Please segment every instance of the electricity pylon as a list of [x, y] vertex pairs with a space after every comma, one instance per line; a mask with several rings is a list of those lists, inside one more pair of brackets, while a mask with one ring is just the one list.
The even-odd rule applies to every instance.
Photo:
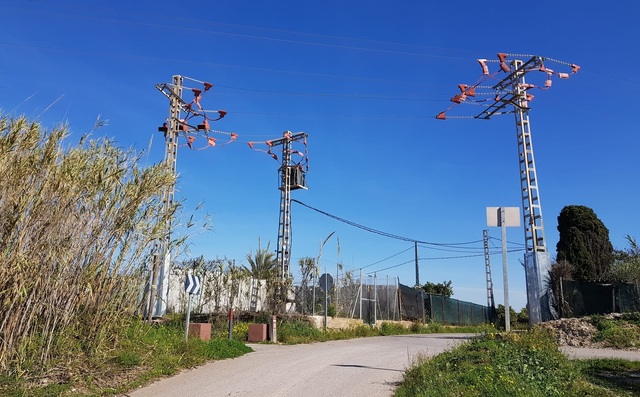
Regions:
[[[278, 235], [276, 253], [276, 260], [278, 267], [279, 289], [277, 294], [285, 305], [288, 293], [288, 285], [291, 280], [290, 268], [291, 250], [291, 190], [308, 189], [305, 178], [305, 173], [308, 168], [306, 154], [292, 149], [292, 143], [299, 141], [303, 141], [306, 150], [306, 140], [308, 136], [305, 132], [293, 133], [286, 130], [281, 138], [264, 142], [268, 147], [267, 153], [277, 160], [277, 156], [271, 152], [271, 148], [282, 146], [281, 165], [278, 170], [279, 176], [279, 188], [281, 192], [280, 203]], [[297, 163], [292, 162], [292, 154], [298, 154], [303, 158]], [[249, 146], [253, 148], [255, 143], [250, 142]]]
[[269, 142], [269, 147], [282, 146], [282, 152], [281, 165], [278, 170], [280, 183], [279, 189], [281, 190], [279, 219], [278, 236], [276, 252], [279, 269], [279, 275], [281, 282], [290, 277], [290, 261], [291, 229], [291, 191], [299, 189], [308, 189], [305, 178], [305, 171], [300, 164], [296, 164], [292, 162], [292, 143], [298, 141], [305, 141], [308, 135], [304, 132], [294, 133], [287, 131], [283, 133], [283, 137]]
[[[577, 65], [532, 55], [528, 61], [515, 60], [507, 64], [508, 54], [499, 53], [500, 71], [490, 75], [486, 59], [478, 59], [483, 71], [483, 76], [473, 85], [459, 84], [460, 93], [451, 98], [453, 105], [436, 116], [437, 119], [447, 119], [445, 112], [459, 104], [465, 103], [474, 103], [487, 106], [484, 110], [474, 117], [480, 119], [489, 119], [495, 115], [514, 113], [516, 122], [522, 203], [526, 251], [524, 260], [530, 325], [556, 318], [550, 303], [552, 291], [544, 284], [551, 266], [546, 243], [531, 133], [529, 117], [529, 103], [534, 97], [529, 91], [533, 89], [550, 89], [553, 75], [565, 79], [580, 69]], [[509, 74], [490, 88], [496, 94], [493, 100], [474, 100], [480, 90], [487, 87], [479, 85], [494, 77], [501, 71]], [[547, 77], [543, 87], [525, 82], [525, 76], [532, 71], [545, 73]], [[572, 67], [571, 73], [557, 72], [544, 66], [546, 61]]]
[[[202, 93], [212, 88], [212, 84], [192, 79], [178, 75], [174, 75], [171, 83], [156, 84], [156, 88], [169, 99], [169, 111], [167, 121], [157, 130], [164, 133], [165, 143], [165, 149], [164, 164], [174, 178], [173, 182], [165, 188], [162, 197], [162, 209], [165, 220], [165, 236], [154, 244], [152, 259], [152, 270], [150, 284], [150, 292], [147, 310], [148, 322], [155, 316], [162, 316], [166, 312], [171, 262], [171, 250], [172, 214], [174, 205], [175, 189], [175, 178], [177, 174], [177, 159], [178, 143], [181, 136], [186, 139], [186, 145], [191, 147], [197, 135], [202, 135], [208, 138], [209, 146], [215, 146], [215, 138], [209, 137], [209, 121], [216, 121], [222, 119], [227, 113], [222, 110], [211, 111], [203, 109], [201, 105]], [[195, 98], [190, 102], [183, 101], [184, 78], [203, 85], [203, 88], [191, 88]], [[191, 120], [195, 117], [201, 118], [202, 122], [196, 125], [191, 125]], [[210, 118], [207, 113], [217, 113], [217, 118]], [[234, 133], [231, 140], [235, 139]]]

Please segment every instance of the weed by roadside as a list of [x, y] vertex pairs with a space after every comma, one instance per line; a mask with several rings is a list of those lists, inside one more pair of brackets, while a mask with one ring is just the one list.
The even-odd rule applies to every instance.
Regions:
[[605, 388], [590, 382], [577, 365], [568, 360], [558, 349], [550, 333], [539, 330], [535, 330], [520, 334], [490, 334], [453, 349], [430, 359], [421, 361], [415, 366], [406, 372], [404, 381], [396, 393], [396, 397], [415, 396], [506, 396], [602, 396], [613, 395]]

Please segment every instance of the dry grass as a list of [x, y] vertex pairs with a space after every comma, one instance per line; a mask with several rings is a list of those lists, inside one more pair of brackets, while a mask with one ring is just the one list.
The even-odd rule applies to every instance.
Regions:
[[140, 154], [116, 148], [110, 141], [82, 139], [78, 145], [65, 148], [68, 131], [64, 126], [45, 133], [39, 124], [21, 118], [14, 119], [3, 117], [0, 121], [0, 368], [13, 370], [18, 377], [30, 368], [44, 368], [54, 355], [57, 361], [73, 360], [78, 353], [88, 353], [95, 356], [117, 344], [117, 330], [134, 311], [141, 282], [141, 269], [145, 268], [152, 242], [166, 235], [167, 216], [173, 216], [174, 208], [167, 215], [156, 198], [173, 182], [173, 176], [161, 165], [145, 168], [138, 166]]

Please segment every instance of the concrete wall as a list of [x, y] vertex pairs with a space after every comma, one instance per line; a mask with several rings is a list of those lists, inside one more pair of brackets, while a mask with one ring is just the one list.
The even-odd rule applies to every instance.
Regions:
[[[261, 311], [266, 300], [266, 281], [249, 278], [235, 281], [235, 287], [223, 274], [212, 272], [200, 273], [201, 287], [200, 294], [192, 296], [191, 313], [209, 314], [222, 312], [226, 312], [231, 308], [230, 304], [233, 299], [233, 309], [237, 311]], [[187, 302], [187, 295], [185, 291], [185, 269], [177, 268], [172, 268], [169, 280], [169, 288], [167, 302], [167, 310], [171, 312], [180, 313], [186, 312]], [[257, 303], [255, 308], [251, 308], [251, 296], [253, 288], [257, 289]]]

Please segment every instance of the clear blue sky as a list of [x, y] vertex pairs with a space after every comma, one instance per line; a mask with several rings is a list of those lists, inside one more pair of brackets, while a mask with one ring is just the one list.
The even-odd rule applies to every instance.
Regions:
[[[511, 2], [508, 6], [474, 1], [427, 2], [415, 1], [235, 1], [231, 2], [123, 1], [0, 1], [0, 108], [4, 114], [34, 117], [48, 128], [67, 122], [75, 138], [90, 130], [98, 114], [110, 122], [95, 134], [115, 139], [119, 146], [148, 151], [148, 164], [163, 160], [164, 142], [157, 129], [167, 117], [168, 100], [154, 87], [178, 74], [215, 84], [202, 100], [206, 109], [225, 109], [229, 114], [212, 128], [240, 134], [235, 143], [200, 151], [180, 147], [177, 164], [179, 179], [176, 197], [184, 201], [185, 214], [211, 215], [212, 229], [192, 238], [189, 255], [242, 260], [261, 241], [275, 249], [279, 214], [278, 164], [266, 154], [251, 150], [246, 142], [280, 138], [285, 130], [309, 133], [309, 191], [294, 191], [291, 197], [333, 215], [388, 233], [440, 244], [476, 242], [446, 247], [420, 246], [420, 282], [452, 280], [455, 298], [486, 304], [482, 232], [486, 227], [486, 206], [521, 206], [515, 122], [511, 114], [484, 120], [435, 120], [435, 116], [450, 105], [459, 83], [472, 83], [482, 74], [476, 58], [495, 59], [498, 52], [538, 55], [581, 65], [581, 71], [567, 80], [555, 79], [551, 90], [536, 92], [530, 116], [546, 235], [552, 258], [557, 240], [557, 215], [566, 204], [591, 206], [607, 227], [615, 248], [625, 248], [625, 235], [638, 236], [639, 116], [633, 99], [640, 90], [637, 18], [640, 3], [626, 0], [604, 7], [599, 3], [561, 4], [553, 1]], [[336, 261], [343, 261], [346, 270], [376, 272], [381, 283], [398, 276], [403, 284], [414, 284], [413, 244], [371, 234], [293, 203], [292, 270], [301, 256], [317, 257], [320, 242], [336, 231], [324, 248], [321, 264], [334, 274]], [[526, 304], [521, 251], [509, 255], [510, 302], [517, 311]], [[503, 302], [499, 228], [490, 228], [496, 301]], [[525, 238], [521, 227], [508, 230], [510, 248], [520, 248]], [[460, 105], [449, 114], [475, 115], [474, 107]]]

